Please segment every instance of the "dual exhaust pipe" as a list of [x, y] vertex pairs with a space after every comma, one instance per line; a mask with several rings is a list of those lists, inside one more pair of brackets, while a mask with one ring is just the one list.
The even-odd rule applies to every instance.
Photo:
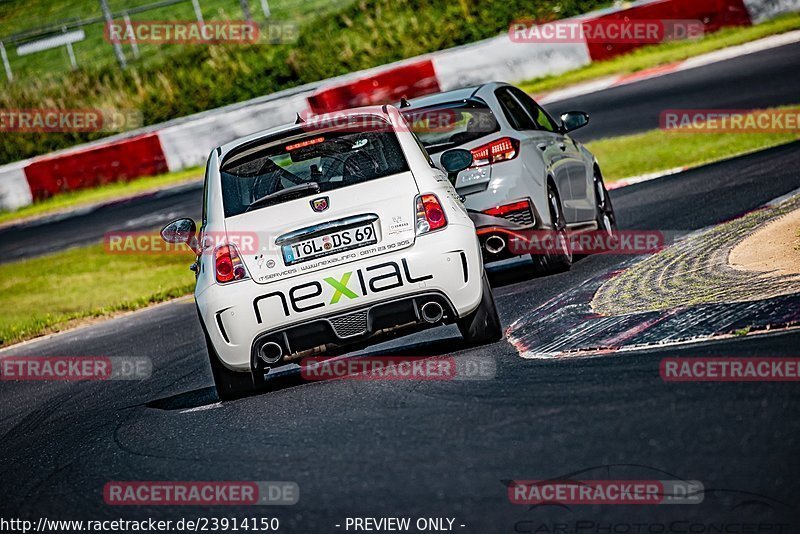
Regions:
[[[266, 341], [260, 348], [258, 352], [258, 356], [266, 365], [273, 365], [281, 361], [284, 355], [284, 348], [279, 344], [272, 341]], [[427, 323], [432, 324], [438, 323], [442, 320], [444, 313], [442, 306], [437, 301], [429, 301], [422, 305], [420, 309], [421, 318]]]

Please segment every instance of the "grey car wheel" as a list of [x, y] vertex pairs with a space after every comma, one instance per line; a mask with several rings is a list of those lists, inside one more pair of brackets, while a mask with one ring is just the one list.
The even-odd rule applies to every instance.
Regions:
[[595, 169], [594, 176], [594, 184], [597, 212], [597, 218], [598, 230], [603, 231], [609, 234], [613, 234], [617, 229], [617, 225], [613, 206], [610, 197], [602, 179], [602, 177], [598, 169]]
[[548, 183], [547, 189], [548, 203], [554, 233], [553, 248], [542, 254], [531, 254], [536, 272], [543, 274], [549, 274], [567, 271], [571, 268], [573, 261], [565, 217], [559, 195], [552, 183]]

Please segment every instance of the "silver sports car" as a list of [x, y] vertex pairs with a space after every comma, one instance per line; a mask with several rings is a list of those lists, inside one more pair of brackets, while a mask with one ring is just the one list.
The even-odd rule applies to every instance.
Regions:
[[610, 233], [616, 229], [614, 210], [604, 185], [600, 168], [593, 154], [567, 134], [589, 123], [588, 114], [581, 112], [565, 112], [558, 123], [524, 91], [507, 83], [493, 82], [483, 85], [450, 91], [401, 102], [401, 111], [436, 164], [444, 151], [455, 148], [468, 149], [473, 155], [473, 164], [455, 176], [455, 186], [471, 213], [481, 241], [485, 262], [506, 259], [520, 253], [518, 248], [509, 246], [509, 242], [531, 230], [550, 230], [560, 244], [545, 254], [531, 254], [539, 272], [555, 272], [570, 269], [573, 259], [567, 232], [598, 230]]

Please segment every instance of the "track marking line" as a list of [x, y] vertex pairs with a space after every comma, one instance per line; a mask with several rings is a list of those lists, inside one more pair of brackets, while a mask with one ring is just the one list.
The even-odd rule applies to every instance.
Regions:
[[179, 413], [182, 414], [191, 413], [210, 410], [222, 407], [222, 402], [217, 402], [217, 403], [196, 407], [180, 411]]

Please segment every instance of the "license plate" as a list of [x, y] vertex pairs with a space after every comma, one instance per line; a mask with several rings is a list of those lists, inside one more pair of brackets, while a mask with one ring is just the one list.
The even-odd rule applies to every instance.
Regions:
[[282, 245], [282, 252], [286, 265], [310, 260], [343, 251], [377, 243], [377, 238], [372, 224], [364, 225], [334, 232], [292, 244]]

